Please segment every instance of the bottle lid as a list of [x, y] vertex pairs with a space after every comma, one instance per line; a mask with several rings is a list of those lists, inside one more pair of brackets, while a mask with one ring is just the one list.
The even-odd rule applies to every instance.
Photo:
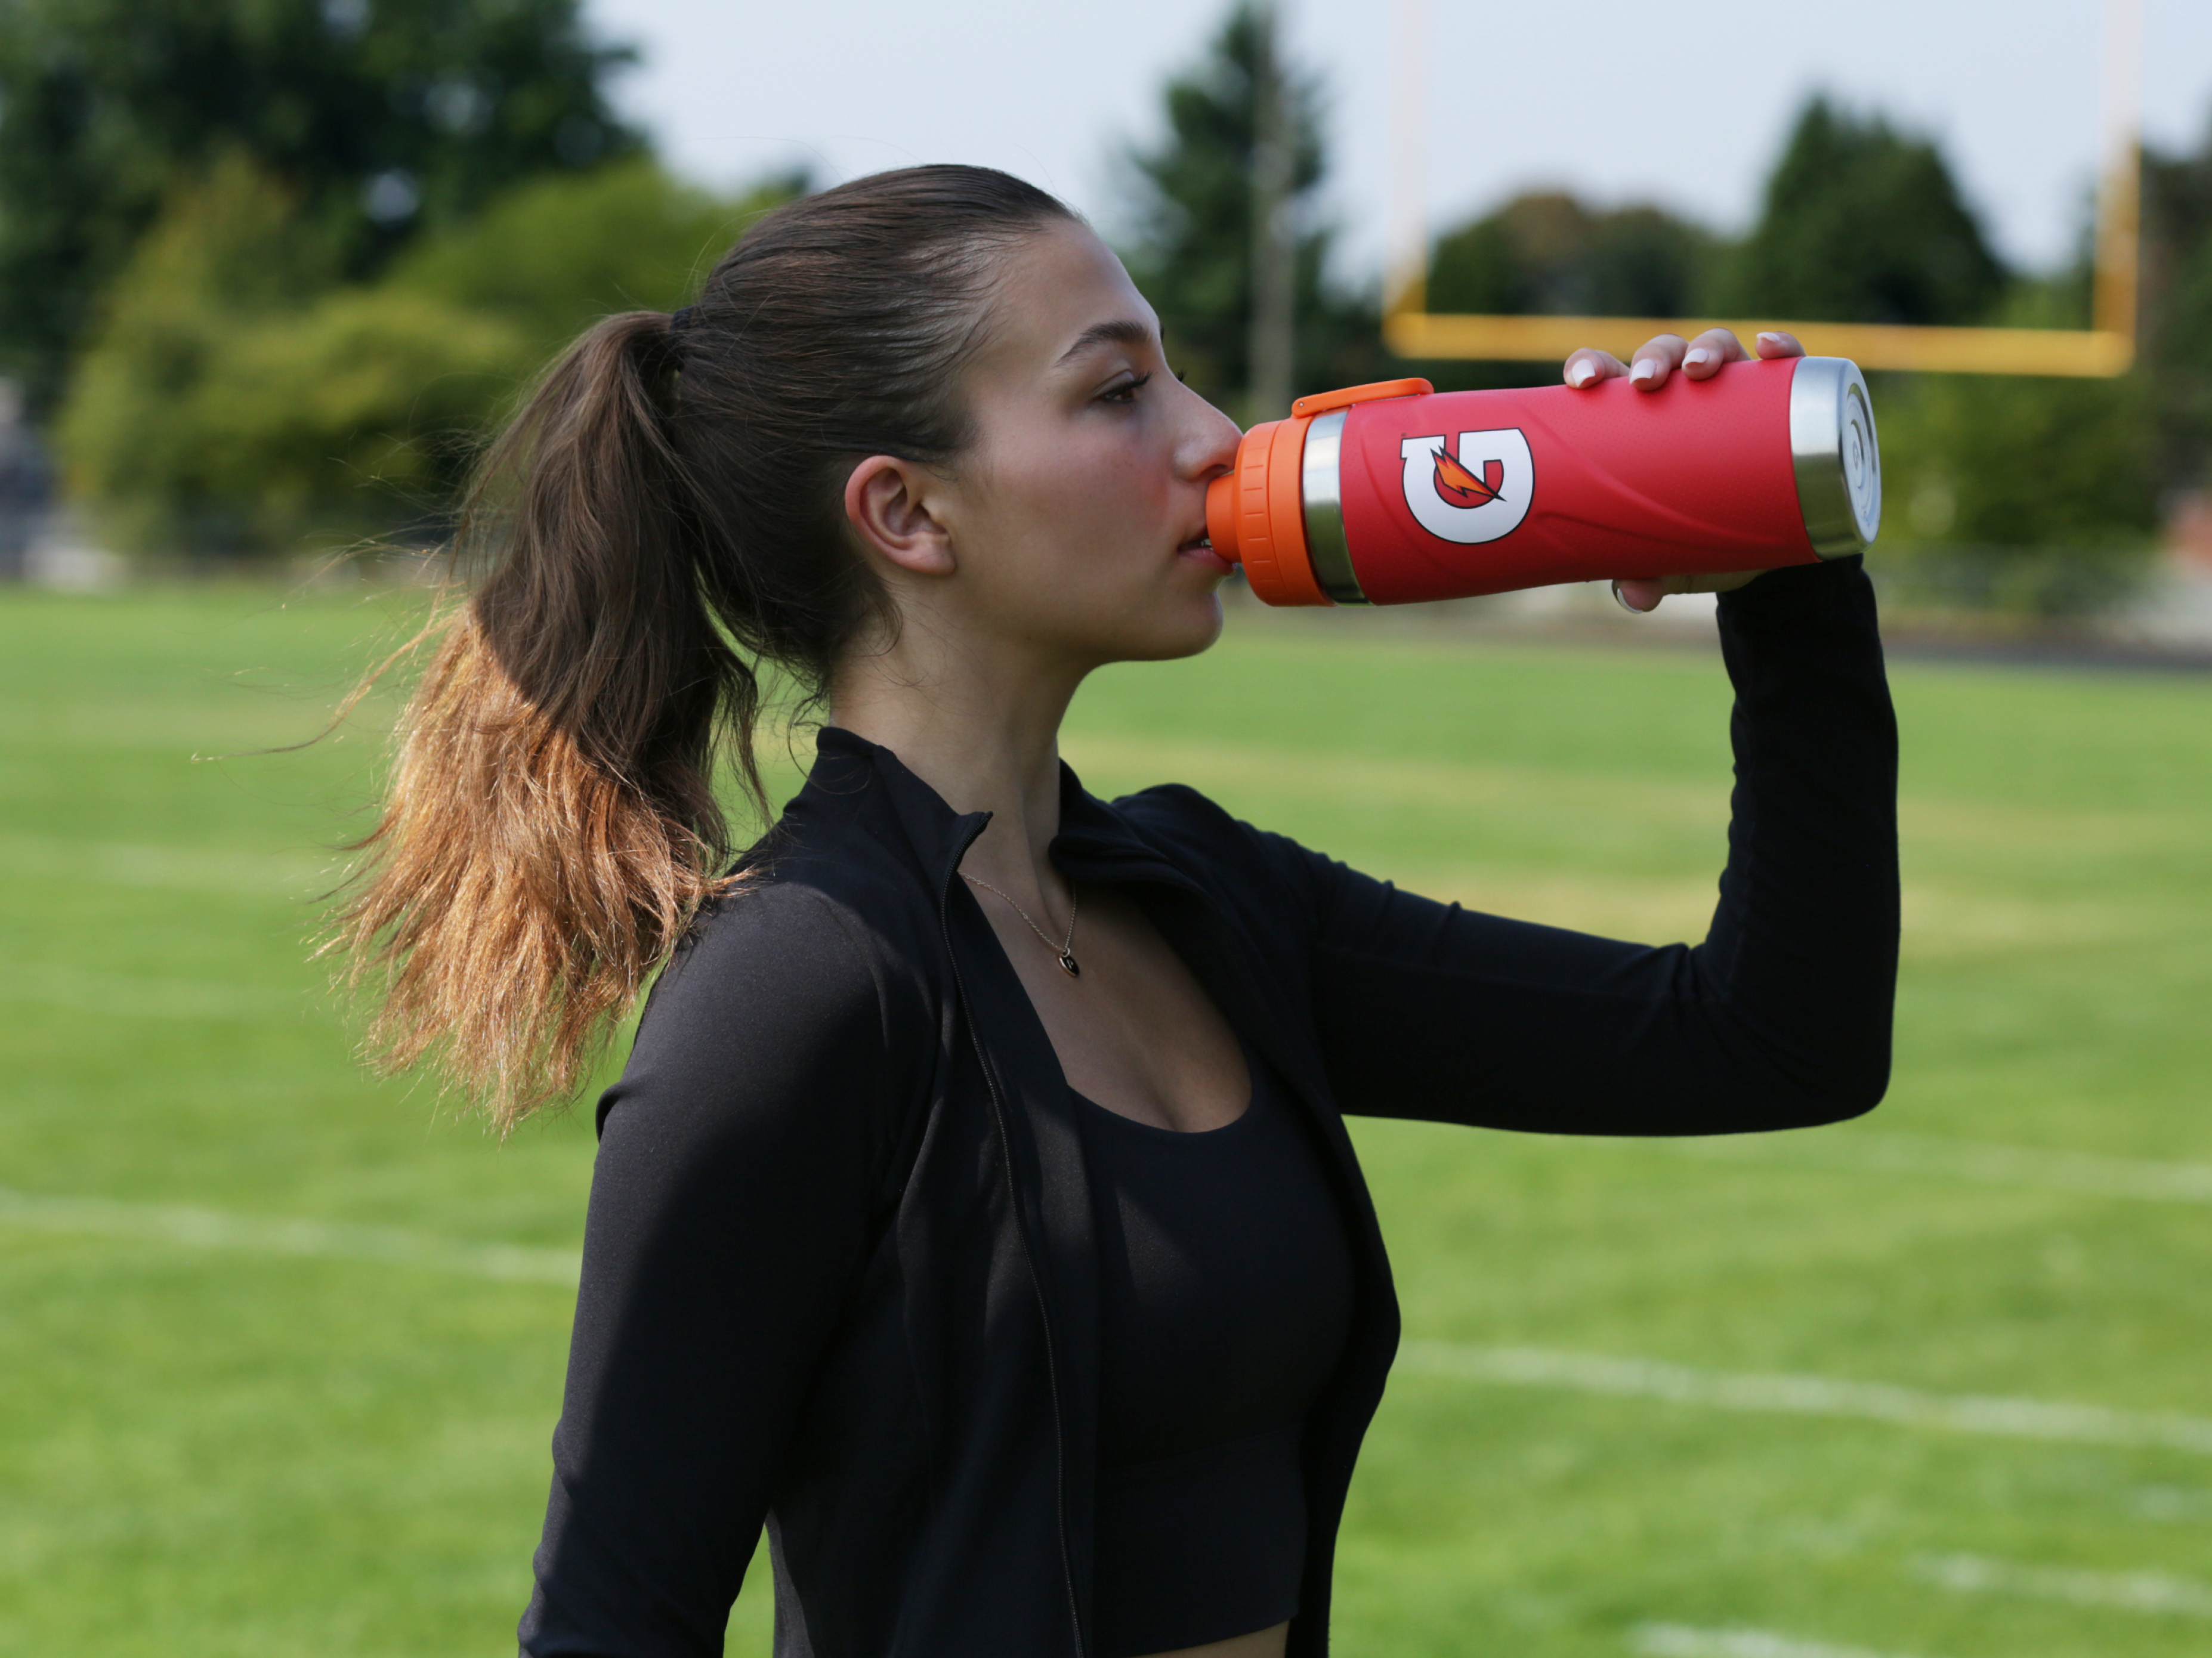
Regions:
[[1790, 387], [1790, 430], [1796, 481], [1804, 525], [1814, 549], [1824, 560], [1862, 552], [1876, 539], [1881, 520], [1881, 493], [1879, 446], [1867, 384], [1857, 365], [1844, 358], [1806, 357], [1797, 363]]

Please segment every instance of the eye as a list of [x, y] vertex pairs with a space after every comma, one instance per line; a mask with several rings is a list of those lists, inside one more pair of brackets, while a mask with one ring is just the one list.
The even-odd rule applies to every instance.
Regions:
[[1149, 372], [1115, 384], [1102, 395], [1101, 400], [1114, 404], [1132, 404], [1137, 400], [1135, 395], [1152, 377]]
[[1176, 380], [1180, 383], [1187, 383], [1188, 377], [1187, 373], [1184, 369], [1179, 367], [1173, 370]]

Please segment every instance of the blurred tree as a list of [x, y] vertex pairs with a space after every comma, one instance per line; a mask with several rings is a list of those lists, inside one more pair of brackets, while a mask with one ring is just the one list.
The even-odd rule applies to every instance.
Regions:
[[2150, 347], [2148, 372], [2156, 392], [2161, 477], [2170, 488], [2212, 488], [2212, 235], [2205, 235], [2186, 252], [2145, 331]]
[[[1885, 537], [1878, 565], [1908, 598], [1944, 604], [2051, 615], [2093, 610], [2124, 594], [2149, 562], [2159, 509], [2157, 421], [2148, 381], [2140, 374], [2113, 380], [1965, 376], [1884, 377], [1875, 391], [1885, 460]], [[1788, 319], [2079, 328], [2087, 323], [2088, 265], [2045, 280], [2014, 277], [1994, 255], [1935, 144], [1900, 132], [1878, 116], [1854, 118], [1820, 97], [1807, 105], [1766, 185], [1761, 220], [1724, 267], [1715, 309]]]
[[519, 186], [465, 225], [426, 239], [393, 264], [388, 282], [451, 304], [498, 314], [537, 350], [549, 355], [597, 317], [631, 308], [671, 309], [683, 303], [754, 218], [807, 191], [803, 174], [771, 179], [732, 201], [677, 180], [654, 161], [641, 157], [605, 166], [586, 176], [552, 176]]
[[1806, 106], [1765, 187], [1761, 217], [1733, 259], [1716, 309], [1789, 319], [1924, 324], [1970, 324], [1981, 321], [2002, 295], [2007, 277], [1933, 143], [1899, 133], [1879, 116], [1857, 119], [1817, 95]]
[[2141, 362], [2153, 386], [2159, 428], [2160, 479], [2171, 489], [2212, 488], [2212, 123], [2208, 123], [2205, 139], [2196, 154], [2168, 155], [2148, 150], [2142, 158], [2143, 250], [2141, 295]]
[[2155, 527], [2157, 494], [2145, 386], [2136, 379], [2020, 380], [1975, 376], [1933, 376], [1887, 400], [1883, 434], [1890, 511], [1898, 514], [1897, 529], [1907, 537], [1989, 545], [2065, 547], [2124, 555], [2142, 550]]
[[326, 249], [298, 234], [296, 197], [242, 155], [231, 155], [197, 181], [182, 184], [111, 290], [101, 329], [76, 375], [54, 434], [69, 487], [118, 545], [131, 550], [212, 555], [264, 552], [289, 543], [316, 517], [343, 532], [386, 525], [395, 515], [392, 494], [363, 489], [378, 480], [405, 490], [437, 486], [459, 464], [456, 441], [513, 383], [525, 360], [519, 337], [501, 321], [421, 296], [327, 288]]
[[473, 222], [424, 239], [374, 284], [330, 288], [321, 244], [299, 234], [295, 197], [240, 155], [180, 188], [114, 287], [58, 420], [56, 436], [71, 489], [118, 544], [134, 550], [210, 556], [282, 552], [311, 532], [340, 539], [440, 523], [478, 446], [521, 383], [583, 325], [610, 311], [679, 305], [752, 216], [796, 192], [797, 180], [777, 180], [733, 203], [678, 184], [651, 161], [622, 161], [586, 175], [534, 180], [496, 201]]
[[1670, 317], [1692, 314], [1702, 304], [1717, 245], [1711, 234], [1654, 206], [1638, 205], [1595, 212], [1565, 192], [1526, 194], [1443, 236], [1433, 248], [1426, 302], [1433, 311], [1504, 314], [1549, 314]]
[[[2093, 610], [2127, 594], [2152, 560], [2160, 501], [2154, 400], [2149, 379], [2139, 373], [2109, 380], [1941, 375], [1881, 377], [1875, 390], [1884, 464], [1884, 531], [1876, 565], [1912, 598], [1960, 607], [2055, 615]], [[2016, 282], [1994, 322], [2023, 327], [2079, 327], [2084, 323], [2085, 285], [2069, 275], [2051, 281]]]
[[0, 355], [43, 407], [58, 396], [68, 355], [86, 325], [88, 301], [119, 271], [179, 177], [198, 173], [224, 151], [241, 151], [293, 194], [302, 224], [338, 271], [364, 276], [422, 228], [454, 222], [520, 179], [548, 170], [580, 170], [640, 143], [610, 112], [605, 82], [629, 56], [588, 39], [576, 0], [0, 0]]
[[[1247, 0], [1234, 9], [1196, 68], [1170, 82], [1164, 96], [1170, 133], [1158, 149], [1133, 155], [1135, 239], [1123, 253], [1134, 280], [1159, 313], [1170, 357], [1200, 392], [1239, 415], [1251, 377], [1255, 167], [1258, 131], [1258, 76], [1268, 26], [1260, 9]], [[1294, 391], [1299, 393], [1371, 377], [1380, 373], [1379, 325], [1373, 301], [1335, 291], [1325, 277], [1333, 232], [1315, 221], [1315, 195], [1326, 171], [1319, 87], [1312, 76], [1279, 62], [1276, 88], [1281, 142], [1287, 155], [1285, 193], [1293, 250]]]

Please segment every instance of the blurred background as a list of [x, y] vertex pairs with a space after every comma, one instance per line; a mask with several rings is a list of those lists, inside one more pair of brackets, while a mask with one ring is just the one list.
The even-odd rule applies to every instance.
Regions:
[[[1513, 9], [1437, 0], [1413, 71], [1428, 112], [1416, 171], [1391, 146], [1410, 85], [1390, 8], [1285, 4], [774, 8], [681, 0], [0, 0], [0, 1650], [87, 1654], [414, 1654], [510, 1649], [543, 1501], [592, 1150], [588, 1110], [491, 1139], [451, 1104], [358, 1071], [352, 1019], [308, 953], [343, 841], [365, 828], [397, 682], [306, 749], [361, 671], [421, 623], [466, 469], [534, 370], [605, 311], [676, 305], [762, 210], [850, 176], [926, 160], [1000, 165], [1064, 194], [1122, 252], [1191, 382], [1243, 421], [1274, 416], [1292, 393], [1418, 373], [1448, 388], [1547, 382], [1557, 365], [1398, 358], [1382, 327], [1393, 191], [1425, 233], [1431, 311], [2086, 328], [2117, 75], [2141, 138], [2135, 366], [2111, 378], [1877, 374], [1888, 509], [1875, 554], [1903, 730], [1906, 933], [1895, 1086], [1871, 1120], [1816, 1133], [1646, 1145], [1358, 1127], [1401, 1281], [1409, 1342], [1356, 1485], [1340, 1563], [1337, 1648], [1346, 1654], [1970, 1658], [2212, 1651], [2212, 11], [2148, 0], [2125, 53], [2096, 1], [1869, 0], [1849, 16], [1720, 0]], [[1726, 844], [1728, 696], [1707, 604], [1632, 622], [1584, 589], [1388, 613], [1271, 613], [1232, 592], [1224, 644], [1200, 660], [1100, 674], [1071, 716], [1066, 753], [1102, 793], [1173, 778], [1380, 875], [1492, 910], [1651, 941], [1701, 936]], [[734, 1614], [731, 1651], [768, 1651], [760, 1582]]]

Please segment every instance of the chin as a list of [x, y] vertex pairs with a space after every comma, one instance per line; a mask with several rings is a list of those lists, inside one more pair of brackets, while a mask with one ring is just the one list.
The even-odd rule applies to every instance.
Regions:
[[1070, 653], [1101, 666], [1114, 663], [1174, 660], [1196, 655], [1210, 648], [1222, 632], [1222, 615], [1218, 602], [1210, 595], [1196, 605], [1187, 601], [1176, 606], [1172, 614], [1151, 613], [1142, 617], [1127, 618], [1109, 631], [1086, 630], [1086, 636], [1068, 638], [1066, 645]]
[[1196, 600], [1184, 599], [1147, 618], [1151, 625], [1133, 633], [1116, 653], [1117, 659], [1135, 661], [1177, 659], [1198, 654], [1208, 649], [1219, 637], [1223, 626], [1223, 613], [1217, 592], [1210, 590]]

